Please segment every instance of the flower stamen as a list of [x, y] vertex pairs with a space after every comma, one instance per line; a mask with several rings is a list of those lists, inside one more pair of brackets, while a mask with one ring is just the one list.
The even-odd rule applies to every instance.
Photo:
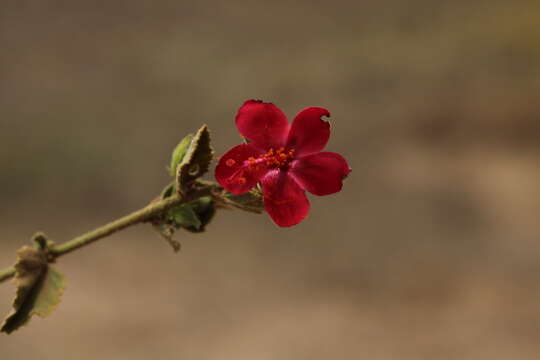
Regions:
[[251, 169], [256, 171], [260, 169], [260, 166], [264, 164], [266, 167], [273, 168], [286, 168], [292, 160], [294, 156], [294, 149], [286, 150], [282, 147], [275, 149], [271, 148], [264, 154], [256, 158], [250, 157], [246, 160], [245, 165]]

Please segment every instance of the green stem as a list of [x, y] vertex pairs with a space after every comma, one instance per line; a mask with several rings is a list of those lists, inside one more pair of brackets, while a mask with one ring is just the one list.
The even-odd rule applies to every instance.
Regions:
[[[141, 209], [121, 218], [77, 237], [62, 244], [50, 248], [49, 252], [53, 259], [61, 256], [88, 245], [96, 241], [128, 227], [140, 223], [145, 222], [161, 214], [165, 211], [178, 204], [182, 203], [182, 197], [178, 194], [173, 194], [172, 196], [152, 203]], [[15, 269], [12, 267], [0, 271], [0, 282], [6, 281], [15, 275]]]
[[0, 271], [0, 282], [6, 281], [7, 280], [11, 278], [15, 275], [15, 270], [12, 266], [11, 268], [3, 269], [5, 270]]

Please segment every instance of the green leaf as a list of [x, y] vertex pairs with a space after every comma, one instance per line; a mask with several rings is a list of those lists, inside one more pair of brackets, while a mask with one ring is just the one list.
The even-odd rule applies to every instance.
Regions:
[[16, 297], [13, 303], [13, 310], [6, 318], [0, 330], [9, 334], [27, 323], [34, 314], [44, 317], [49, 316], [54, 310], [59, 303], [65, 287], [63, 275], [48, 265], [46, 256], [44, 252], [24, 245], [17, 253], [18, 259], [15, 265], [15, 281], [17, 285], [17, 290]]
[[215, 214], [215, 205], [213, 199], [209, 196], [205, 196], [191, 202], [189, 204], [195, 212], [201, 224], [199, 227], [189, 226], [185, 226], [185, 229], [191, 232], [197, 233], [204, 232], [206, 226], [210, 223], [213, 218]]
[[183, 138], [181, 142], [177, 145], [172, 154], [169, 169], [169, 173], [173, 178], [176, 177], [177, 169], [178, 165], [180, 164], [186, 153], [190, 144], [191, 144], [193, 137], [192, 133]]
[[189, 203], [190, 206], [194, 209], [197, 214], [204, 212], [212, 205], [212, 201], [213, 201], [211, 196], [204, 196]]
[[192, 227], [198, 230], [202, 224], [194, 209], [188, 204], [182, 204], [170, 210], [169, 214], [172, 220], [176, 226], [181, 227]]
[[177, 191], [184, 195], [185, 190], [189, 184], [206, 173], [208, 171], [209, 165], [213, 157], [213, 151], [210, 145], [210, 137], [207, 125], [203, 125], [194, 136], [188, 149], [179, 165], [176, 173]]

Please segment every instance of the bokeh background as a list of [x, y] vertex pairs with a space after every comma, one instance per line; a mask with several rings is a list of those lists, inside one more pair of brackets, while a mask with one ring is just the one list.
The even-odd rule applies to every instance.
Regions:
[[[58, 267], [68, 276], [68, 288], [57, 311], [46, 320], [38, 319], [11, 336], [0, 336], [1, 359], [329, 359], [538, 359], [540, 355], [540, 116], [540, 3], [536, 1], [434, 1], [430, 0], [336, 1], [43, 1], [3, 0], [0, 9], [0, 267], [13, 264], [15, 251], [39, 229], [61, 242], [147, 204], [168, 180], [165, 167], [175, 143], [204, 123], [210, 126], [218, 155], [240, 141], [232, 120], [243, 100], [258, 97], [278, 104], [291, 117], [304, 106], [323, 106], [331, 110], [333, 133], [328, 149], [346, 155], [353, 169], [341, 194], [312, 199], [310, 218], [292, 229], [278, 229], [267, 217], [232, 211], [221, 212], [204, 235], [178, 234], [184, 249], [177, 255], [147, 226], [137, 226], [60, 260]], [[14, 287], [3, 283], [0, 287], [0, 308], [8, 312]]]

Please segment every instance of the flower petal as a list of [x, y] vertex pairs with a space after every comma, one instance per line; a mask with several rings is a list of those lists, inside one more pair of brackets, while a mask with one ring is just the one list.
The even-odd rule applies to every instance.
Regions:
[[276, 169], [268, 172], [262, 179], [263, 192], [265, 209], [278, 226], [285, 227], [296, 225], [305, 218], [309, 211], [310, 205], [305, 193], [291, 176], [285, 171]]
[[236, 117], [236, 125], [242, 136], [251, 141], [253, 145], [264, 150], [274, 147], [280, 147], [284, 145], [289, 129], [289, 123], [284, 113], [277, 107], [273, 104], [269, 103], [265, 103], [259, 100], [247, 100], [239, 110]]
[[236, 146], [231, 149], [221, 157], [215, 171], [215, 177], [219, 184], [229, 191], [235, 194], [242, 194], [248, 192], [260, 179], [267, 172], [267, 168], [255, 168], [246, 164], [245, 161], [252, 157], [256, 158], [262, 153], [250, 144], [242, 144]]
[[349, 174], [351, 170], [346, 160], [339, 154], [331, 152], [321, 152], [305, 156], [293, 162], [290, 170], [291, 174], [302, 188], [306, 189], [312, 194], [321, 196], [339, 192], [342, 187], [342, 180]]
[[287, 148], [291, 149], [295, 149], [295, 155], [299, 156], [321, 151], [325, 146], [328, 141], [330, 134], [330, 125], [328, 122], [321, 119], [322, 116], [330, 117], [330, 113], [326, 109], [318, 107], [310, 107], [300, 112], [295, 118], [292, 124], [287, 141]]

